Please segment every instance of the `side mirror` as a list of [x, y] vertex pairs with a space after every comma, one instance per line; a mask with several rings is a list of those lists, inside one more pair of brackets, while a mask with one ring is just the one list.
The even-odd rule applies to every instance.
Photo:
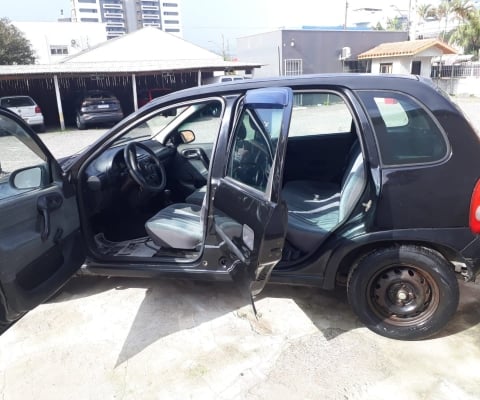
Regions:
[[179, 133], [183, 143], [185, 144], [192, 143], [195, 139], [195, 135], [193, 131], [189, 130], [183, 130], [185, 131], [180, 131]]
[[39, 165], [34, 167], [30, 167], [12, 172], [10, 176], [10, 185], [14, 188], [20, 190], [35, 189], [41, 187], [42, 183], [43, 169]]

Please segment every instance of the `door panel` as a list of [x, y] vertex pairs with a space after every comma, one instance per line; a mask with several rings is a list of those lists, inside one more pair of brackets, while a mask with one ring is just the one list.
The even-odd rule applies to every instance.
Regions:
[[[60, 168], [47, 150], [28, 126], [15, 117], [0, 111], [0, 125], [10, 133], [10, 137], [0, 137], [0, 157], [4, 171], [0, 181], [0, 250], [0, 331], [34, 307], [49, 297], [65, 283], [83, 262], [85, 253], [80, 235], [80, 226], [76, 198], [72, 196], [66, 197], [63, 190], [64, 183], [60, 178]], [[27, 179], [29, 171], [42, 171], [35, 174], [42, 177], [37, 182]], [[39, 159], [45, 161], [38, 165]], [[29, 165], [34, 158], [35, 164]], [[20, 189], [17, 184], [23, 185]]]
[[227, 180], [222, 180], [215, 193], [216, 202], [215, 230], [224, 243], [225, 248], [236, 261], [232, 261], [231, 272], [233, 279], [237, 281], [254, 295], [259, 294], [267, 282], [273, 268], [281, 259], [287, 226], [287, 208], [285, 203], [274, 203], [256, 198], [246, 190], [239, 189], [237, 183]]
[[254, 295], [258, 294], [266, 284], [275, 265], [280, 261], [286, 234], [287, 220], [287, 208], [280, 196], [287, 138], [293, 100], [292, 91], [288, 88], [271, 88], [248, 91], [245, 97], [229, 146], [225, 176], [212, 183], [213, 201], [213, 229], [217, 234], [227, 260], [226, 265], [233, 279]]
[[207, 184], [208, 173], [209, 165], [213, 149], [213, 143], [191, 143], [189, 144], [183, 144], [178, 146], [174, 162], [174, 181], [178, 186], [176, 189], [185, 196], [191, 194], [194, 190]]

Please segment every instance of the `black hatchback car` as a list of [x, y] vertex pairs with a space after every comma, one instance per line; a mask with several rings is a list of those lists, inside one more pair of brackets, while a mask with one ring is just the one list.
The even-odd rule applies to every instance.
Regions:
[[21, 119], [6, 110], [0, 110], [0, 129], [12, 134], [1, 139], [10, 141], [8, 146], [0, 145], [0, 159], [5, 173], [0, 182], [0, 321], [6, 327], [55, 292], [80, 268], [83, 273], [111, 276], [146, 277], [174, 277], [234, 281], [255, 297], [267, 282], [317, 286], [328, 290], [346, 284], [349, 300], [360, 321], [380, 335], [400, 339], [422, 339], [439, 331], [455, 313], [459, 297], [458, 277], [473, 281], [480, 267], [480, 139], [455, 105], [428, 81], [414, 76], [383, 76], [344, 74], [248, 81], [195, 88], [166, 95], [129, 116], [83, 152], [57, 162], [37, 136]]

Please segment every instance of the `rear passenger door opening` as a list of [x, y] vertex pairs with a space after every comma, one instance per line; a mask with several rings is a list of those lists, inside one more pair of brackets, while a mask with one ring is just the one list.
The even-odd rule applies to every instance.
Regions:
[[[351, 217], [365, 190], [367, 183], [366, 167], [362, 151], [362, 143], [352, 111], [345, 97], [340, 92], [326, 91], [295, 92], [286, 156], [282, 196], [288, 207], [288, 222], [287, 239], [282, 262], [278, 267], [287, 267], [295, 264], [318, 251], [327, 238]], [[360, 215], [360, 225], [364, 214], [361, 210], [354, 215]]]

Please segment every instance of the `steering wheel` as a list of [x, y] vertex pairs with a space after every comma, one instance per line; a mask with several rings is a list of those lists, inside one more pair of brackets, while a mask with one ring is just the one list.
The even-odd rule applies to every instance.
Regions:
[[244, 183], [258, 187], [262, 187], [266, 186], [272, 162], [268, 152], [262, 146], [256, 145], [251, 142], [243, 141], [237, 150], [239, 154], [237, 154], [238, 159], [234, 161], [233, 169], [232, 173], [233, 177]]
[[[158, 158], [152, 150], [142, 143], [132, 142], [124, 148], [124, 157], [129, 173], [132, 178], [142, 189], [152, 191], [161, 191], [165, 188], [166, 182], [166, 172], [162, 162]], [[137, 148], [144, 150], [147, 154], [148, 158], [140, 161], [137, 155]]]

